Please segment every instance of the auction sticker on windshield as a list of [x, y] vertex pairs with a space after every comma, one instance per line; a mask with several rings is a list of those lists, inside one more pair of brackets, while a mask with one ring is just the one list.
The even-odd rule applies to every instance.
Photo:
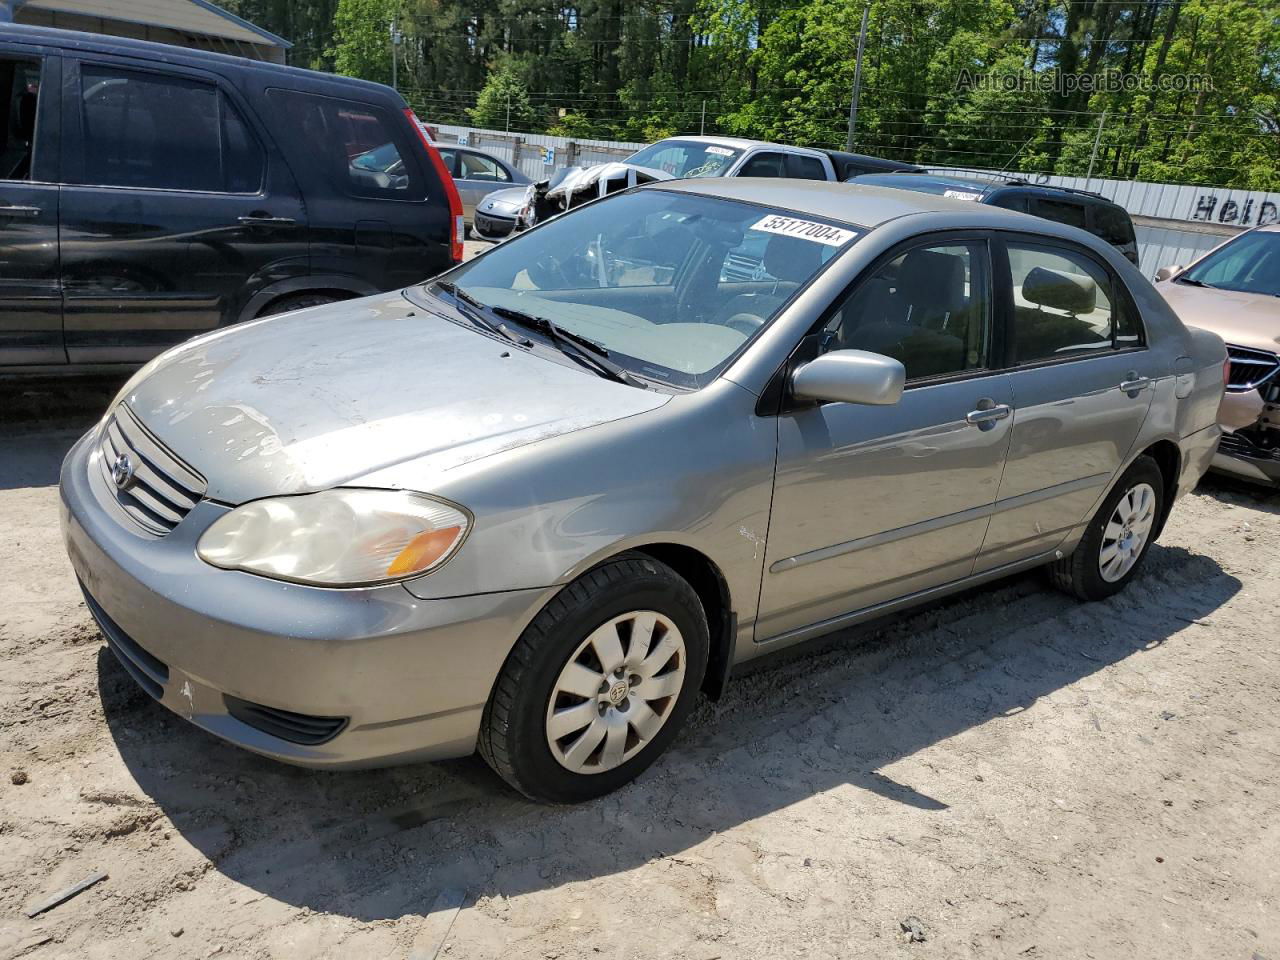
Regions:
[[858, 234], [851, 230], [847, 230], [818, 222], [776, 215], [768, 215], [752, 225], [749, 229], [809, 240], [831, 246], [842, 246], [855, 238]]

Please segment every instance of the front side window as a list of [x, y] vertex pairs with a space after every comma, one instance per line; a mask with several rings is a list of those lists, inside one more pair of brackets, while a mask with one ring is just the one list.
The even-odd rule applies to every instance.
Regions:
[[404, 159], [410, 148], [399, 123], [385, 109], [364, 103], [281, 89], [272, 89], [268, 93], [278, 121], [287, 136], [293, 137], [336, 190], [351, 196], [419, 201], [424, 195], [424, 184], [415, 164]]
[[1046, 219], [1084, 229], [1086, 225], [1086, 215], [1084, 206], [1078, 203], [1042, 198], [1033, 198], [1030, 204], [1030, 213]]
[[662, 171], [676, 178], [693, 178], [722, 176], [742, 152], [733, 148], [693, 141], [665, 140], [649, 146], [626, 158], [628, 164]]
[[110, 66], [85, 64], [81, 66], [82, 183], [89, 185], [233, 193], [256, 193], [261, 187], [265, 163], [262, 148], [235, 108], [214, 85], [177, 77], [118, 69]]
[[1113, 286], [1108, 274], [1088, 257], [1061, 248], [1010, 241], [1008, 251], [1012, 282], [1015, 353], [1018, 365], [1091, 355], [1116, 349], [1140, 346], [1143, 339], [1135, 312]]
[[0, 108], [5, 112], [0, 131], [0, 180], [17, 181], [30, 181], [35, 152], [41, 67], [39, 60], [2, 58], [0, 62]]
[[896, 257], [859, 282], [849, 297], [838, 307], [824, 325], [820, 350], [857, 349], [889, 356], [903, 362], [908, 380], [955, 375], [987, 368], [990, 354], [990, 296], [985, 243], [953, 243], [914, 248]]
[[1178, 277], [1176, 282], [1248, 293], [1275, 296], [1280, 296], [1280, 232], [1252, 231], [1241, 235], [1209, 254]]
[[462, 179], [496, 182], [509, 182], [510, 179], [505, 170], [491, 158], [483, 155], [469, 152], [461, 152], [459, 156], [459, 171], [458, 176]]
[[618, 194], [548, 221], [447, 274], [447, 278], [480, 302], [552, 320], [558, 327], [591, 340], [608, 350], [610, 359], [647, 378], [689, 388], [704, 385], [831, 260], [860, 237], [858, 229], [745, 202], [647, 189]]
[[759, 152], [749, 157], [737, 175], [743, 177], [786, 177], [785, 166], [785, 155], [775, 152]]

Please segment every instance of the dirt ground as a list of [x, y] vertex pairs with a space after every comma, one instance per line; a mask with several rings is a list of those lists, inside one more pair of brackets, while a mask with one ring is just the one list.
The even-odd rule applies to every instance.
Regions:
[[[301, 771], [243, 753], [187, 725], [147, 698], [106, 652], [80, 599], [58, 537], [56, 472], [64, 450], [107, 404], [116, 383], [7, 388], [0, 399], [0, 958], [404, 958], [491, 958], [1100, 958], [1280, 958], [1280, 498], [1212, 478], [1180, 504], [1139, 579], [1113, 601], [1084, 606], [1048, 589], [1040, 575], [1018, 577], [879, 626], [848, 633], [739, 678], [720, 704], [704, 704], [669, 753], [636, 783], [611, 797], [575, 808], [539, 808], [512, 794], [478, 759], [354, 774]], [[101, 869], [109, 878], [34, 920], [23, 915], [28, 905]], [[901, 930], [906, 920], [924, 939], [911, 943]]]

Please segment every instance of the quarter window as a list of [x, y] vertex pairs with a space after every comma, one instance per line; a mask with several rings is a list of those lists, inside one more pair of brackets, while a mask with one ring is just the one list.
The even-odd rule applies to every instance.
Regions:
[[30, 180], [35, 149], [40, 81], [40, 63], [35, 60], [0, 59], [0, 108], [5, 112], [0, 130], [0, 180], [19, 181]]
[[1104, 351], [1141, 345], [1142, 337], [1135, 313], [1123, 297], [1117, 296], [1107, 273], [1089, 258], [1060, 248], [1020, 243], [1007, 244], [1012, 281], [1015, 354], [1017, 363], [1023, 364], [1095, 354]]
[[424, 197], [423, 182], [415, 164], [407, 155], [409, 147], [403, 140], [400, 124], [391, 120], [385, 110], [369, 104], [273, 88], [269, 94], [278, 122], [303, 148], [338, 192], [361, 197], [418, 200]]
[[952, 375], [987, 368], [990, 349], [990, 301], [985, 244], [959, 243], [915, 248], [893, 259], [860, 283], [823, 326], [822, 350], [859, 349], [893, 357], [903, 363], [908, 380]]
[[182, 78], [122, 70], [113, 67], [85, 64], [81, 66], [82, 182], [91, 185], [233, 193], [256, 193], [261, 187], [264, 168], [263, 149], [234, 107], [215, 86]]

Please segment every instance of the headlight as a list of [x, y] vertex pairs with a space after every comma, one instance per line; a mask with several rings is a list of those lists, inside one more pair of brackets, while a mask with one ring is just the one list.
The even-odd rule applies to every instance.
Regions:
[[405, 579], [426, 573], [442, 565], [459, 547], [470, 525], [470, 517], [453, 505], [418, 494], [397, 491], [362, 489], [336, 489], [313, 494], [265, 499], [240, 506], [213, 523], [198, 542], [197, 555], [216, 567], [242, 570], [277, 579], [326, 586], [363, 586]]

